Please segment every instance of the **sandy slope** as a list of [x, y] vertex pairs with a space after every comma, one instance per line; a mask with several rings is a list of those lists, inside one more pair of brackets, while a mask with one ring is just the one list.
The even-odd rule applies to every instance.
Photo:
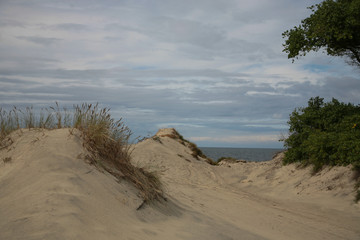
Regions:
[[117, 239], [124, 235], [137, 237], [136, 233], [131, 235], [134, 218], [134, 210], [141, 202], [133, 188], [125, 183], [118, 184], [112, 176], [100, 172], [81, 159], [86, 153], [83, 149], [80, 139], [74, 135], [70, 135], [68, 128], [50, 131], [34, 130], [30, 131], [24, 130], [22, 134], [18, 132], [13, 135], [15, 142], [8, 150], [1, 151], [0, 160], [10, 156], [12, 161], [0, 164], [0, 239]]
[[221, 166], [212, 166], [191, 156], [191, 150], [178, 141], [167, 136], [173, 134], [171, 129], [166, 129], [159, 132], [157, 138], [146, 140], [136, 145], [132, 155], [134, 164], [157, 172], [164, 185], [168, 201], [147, 206], [139, 210], [135, 210], [143, 201], [137, 197], [137, 190], [124, 181], [119, 183], [109, 174], [103, 173], [85, 162], [86, 153], [77, 134], [70, 134], [68, 128], [50, 131], [36, 130], [17, 132], [12, 135], [14, 142], [9, 148], [0, 150], [0, 239], [169, 239], [336, 239], [360, 239], [360, 206], [352, 202], [354, 195], [351, 174], [348, 168], [338, 168], [328, 169], [315, 176], [311, 176], [308, 169], [296, 169], [294, 165], [282, 167], [279, 159], [264, 163], [225, 163]]
[[[139, 165], [158, 172], [167, 189], [168, 194], [183, 208], [185, 213], [190, 214], [193, 228], [189, 232], [200, 234], [205, 239], [360, 239], [360, 205], [353, 202], [354, 194], [354, 184], [350, 168], [340, 167], [325, 170], [314, 176], [311, 175], [311, 169], [298, 169], [295, 165], [285, 166], [281, 164], [281, 154], [272, 161], [261, 163], [224, 163], [220, 166], [212, 166], [196, 159], [191, 156], [191, 151], [176, 140], [168, 137], [160, 137], [161, 142], [150, 139], [138, 144], [133, 154], [134, 161]], [[159, 131], [158, 136], [171, 135], [171, 129]]]

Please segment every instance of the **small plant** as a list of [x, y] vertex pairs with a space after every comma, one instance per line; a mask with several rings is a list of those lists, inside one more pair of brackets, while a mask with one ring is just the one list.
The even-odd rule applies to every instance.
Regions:
[[192, 161], [186, 158], [182, 155], [181, 154], [177, 154], [178, 156], [188, 162], [190, 162]]
[[200, 149], [199, 149], [195, 143], [189, 142], [188, 141], [188, 146], [192, 152], [192, 154], [191, 154], [194, 158], [199, 159], [199, 157], [205, 156], [204, 155]]
[[7, 163], [12, 161], [12, 158], [10, 157], [5, 157], [3, 160], [4, 163]]
[[32, 105], [31, 107], [26, 107], [26, 111], [24, 112], [23, 112], [25, 124], [26, 127], [30, 129], [30, 128], [34, 128], [35, 126], [35, 118], [33, 110], [33, 109]]
[[1, 108], [0, 109], [0, 145], [3, 142], [7, 135], [17, 128], [15, 121], [15, 117], [12, 115], [12, 111], [9, 111], [9, 112]]
[[57, 129], [64, 127], [70, 127], [72, 126], [71, 119], [72, 115], [70, 112], [69, 113], [65, 107], [64, 107], [61, 109], [58, 103], [59, 102], [55, 102], [55, 106], [49, 108], [53, 111], [53, 115], [55, 115], [55, 121], [56, 119], [55, 125]]
[[205, 161], [211, 165], [218, 165], [218, 163], [214, 161], [210, 158], [205, 155], [197, 146], [196, 144], [186, 140], [188, 144], [190, 149], [192, 150], [192, 154], [191, 154], [194, 158], [199, 159], [200, 156], [202, 158], [205, 159]]
[[220, 158], [219, 158], [217, 162], [218, 164], [223, 161], [230, 162], [228, 163], [233, 163], [240, 162], [236, 159], [231, 157], [222, 157]]
[[210, 158], [206, 157], [208, 158], [205, 159], [207, 163], [211, 165], [216, 166], [218, 165], [218, 162], [216, 162]]
[[354, 187], [355, 191], [356, 189], [356, 193], [355, 197], [354, 202], [357, 203], [360, 201], [360, 180], [358, 177], [357, 182]]
[[161, 144], [162, 144], [162, 142], [159, 136], [153, 136], [152, 139], [157, 142]]
[[[45, 109], [41, 109], [40, 114], [40, 116], [38, 126], [40, 128], [48, 129], [52, 127], [54, 124], [53, 114], [46, 108]], [[47, 115], [45, 115], [44, 111], [48, 112], [47, 113]]]
[[5, 138], [0, 139], [0, 150], [3, 149], [4, 149], [12, 145], [13, 143], [13, 141], [11, 137], [7, 136], [3, 137]]
[[164, 137], [168, 137], [177, 140], [183, 145], [189, 147], [192, 152], [191, 154], [195, 159], [199, 160], [199, 157], [203, 158], [208, 163], [212, 165], [217, 165], [217, 163], [210, 158], [209, 158], [199, 149], [195, 143], [190, 142], [190, 141], [185, 139], [176, 129], [172, 129], [173, 133], [172, 134], [162, 135]]
[[358, 203], [360, 200], [360, 190], [357, 190], [357, 193], [355, 197], [355, 203]]
[[356, 191], [355, 200], [354, 198], [355, 203], [358, 203], [360, 200], [360, 164], [358, 164], [353, 166], [353, 180], [357, 181], [356, 182], [355, 186], [354, 187], [355, 190], [358, 190]]

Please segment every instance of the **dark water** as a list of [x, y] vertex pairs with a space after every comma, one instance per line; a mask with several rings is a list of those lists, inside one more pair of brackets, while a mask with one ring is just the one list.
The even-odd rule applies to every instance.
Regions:
[[226, 148], [204, 147], [199, 147], [206, 156], [216, 161], [220, 158], [223, 157], [231, 157], [240, 160], [255, 161], [259, 162], [260, 161], [266, 161], [271, 160], [276, 153], [282, 151], [283, 149], [258, 148]]

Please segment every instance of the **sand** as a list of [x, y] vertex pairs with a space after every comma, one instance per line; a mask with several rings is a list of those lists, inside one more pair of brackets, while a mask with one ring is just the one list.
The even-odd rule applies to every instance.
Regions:
[[132, 153], [133, 164], [155, 172], [163, 184], [167, 201], [156, 202], [137, 210], [142, 202], [137, 190], [130, 184], [125, 181], [119, 182], [112, 176], [87, 163], [86, 158], [87, 153], [76, 131], [71, 134], [68, 128], [56, 130], [24, 130], [12, 133], [13, 145], [0, 151], [0, 239], [105, 239], [208, 239], [226, 240], [236, 239], [360, 239], [360, 205], [353, 202], [355, 196], [353, 174], [349, 167], [341, 167], [327, 168], [315, 175], [311, 175], [311, 168], [300, 168], [295, 165], [281, 166], [281, 154], [271, 161], [260, 163], [230, 163], [224, 162], [219, 166], [211, 166], [202, 159], [194, 158], [190, 149], [179, 140], [169, 137], [174, 133], [172, 129], [162, 129], [156, 136], [136, 144]]

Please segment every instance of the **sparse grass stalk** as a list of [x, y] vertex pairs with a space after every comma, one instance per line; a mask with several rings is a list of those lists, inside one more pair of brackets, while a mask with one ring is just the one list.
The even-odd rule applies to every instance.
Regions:
[[0, 109], [0, 133], [1, 139], [7, 135], [11, 132], [11, 121], [12, 119], [9, 113], [5, 110], [1, 108]]
[[59, 128], [57, 129], [62, 128], [62, 113], [59, 106], [58, 102], [55, 102], [55, 107], [50, 107], [50, 110], [51, 108], [54, 112], [56, 117], [56, 127]]
[[44, 113], [44, 116], [47, 116], [45, 117], [43, 122], [40, 126], [40, 128], [50, 129], [53, 128], [54, 124], [54, 118], [52, 113], [49, 109], [45, 108], [44, 110], [45, 110], [47, 114], [46, 115]]
[[7, 136], [13, 131], [18, 128], [19, 124], [19, 119], [17, 114], [15, 110], [7, 111], [4, 109], [0, 108], [0, 149], [6, 148], [7, 147], [13, 143], [11, 138]]
[[67, 128], [72, 127], [72, 115], [64, 106], [63, 111], [63, 127]]
[[23, 114], [23, 118], [25, 126], [25, 127], [31, 129], [29, 128], [34, 128], [35, 126], [35, 122], [33, 110], [33, 109], [32, 105], [31, 107], [26, 107], [25, 111], [19, 111]]
[[13, 125], [15, 124], [16, 126], [16, 128], [15, 127], [15, 126], [13, 126], [15, 129], [18, 129], [20, 128], [20, 124], [21, 125], [19, 116], [17, 108], [14, 105], [14, 107], [10, 112], [11, 117], [13, 124]]

